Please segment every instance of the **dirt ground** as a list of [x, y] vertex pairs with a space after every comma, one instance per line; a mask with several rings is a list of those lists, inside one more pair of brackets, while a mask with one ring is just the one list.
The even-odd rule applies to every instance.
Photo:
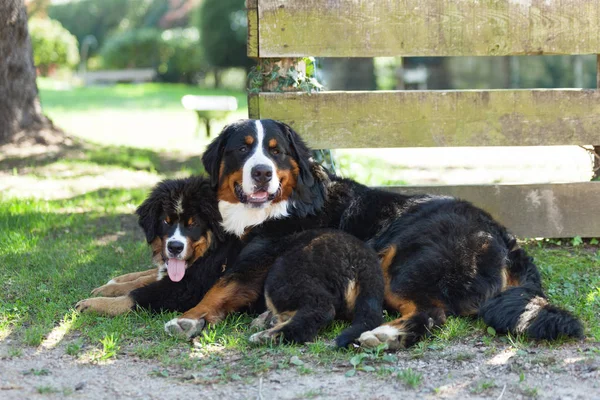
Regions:
[[[378, 370], [374, 372], [359, 371], [354, 377], [347, 377], [346, 372], [352, 368], [348, 360], [324, 368], [308, 361], [300, 368], [290, 364], [284, 369], [273, 369], [261, 374], [248, 373], [239, 361], [239, 353], [224, 354], [221, 363], [240, 373], [238, 380], [220, 380], [221, 367], [217, 365], [191, 370], [178, 367], [166, 367], [155, 361], [144, 360], [125, 354], [110, 362], [92, 363], [66, 354], [64, 344], [50, 350], [27, 348], [18, 356], [9, 357], [10, 343], [0, 341], [0, 399], [52, 398], [113, 399], [184, 399], [201, 397], [208, 399], [300, 399], [307, 398], [340, 399], [448, 398], [459, 399], [523, 399], [528, 398], [551, 399], [600, 399], [600, 344], [585, 342], [567, 344], [553, 348], [534, 346], [517, 350], [509, 345], [487, 344], [475, 342], [453, 344], [438, 350], [427, 350], [418, 357], [413, 350], [396, 352], [397, 359], [371, 363]], [[409, 368], [423, 376], [416, 388], [412, 388], [397, 376], [397, 372]]]

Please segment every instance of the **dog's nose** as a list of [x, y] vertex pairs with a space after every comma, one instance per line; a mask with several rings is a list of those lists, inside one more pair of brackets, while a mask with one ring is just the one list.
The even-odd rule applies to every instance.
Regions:
[[272, 168], [267, 165], [260, 164], [255, 166], [251, 169], [251, 175], [254, 181], [258, 184], [266, 184], [271, 180], [272, 176]]
[[167, 247], [168, 251], [174, 256], [178, 255], [183, 251], [184, 247], [184, 243], [183, 243], [179, 241], [172, 241], [168, 242]]

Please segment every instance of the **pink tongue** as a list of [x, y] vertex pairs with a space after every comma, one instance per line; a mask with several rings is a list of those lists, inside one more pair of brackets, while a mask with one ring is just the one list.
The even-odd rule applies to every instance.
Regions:
[[185, 272], [185, 261], [173, 258], [169, 258], [167, 265], [167, 269], [168, 273], [170, 279], [175, 282], [179, 282], [184, 276]]
[[261, 191], [254, 193], [249, 196], [251, 200], [257, 200], [259, 201], [266, 200], [268, 196], [268, 193], [265, 191]]

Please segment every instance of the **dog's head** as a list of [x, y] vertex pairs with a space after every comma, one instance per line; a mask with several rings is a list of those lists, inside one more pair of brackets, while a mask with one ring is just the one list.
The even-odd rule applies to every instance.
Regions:
[[322, 181], [315, 179], [310, 151], [296, 132], [289, 126], [279, 121], [268, 120], [243, 120], [227, 126], [205, 151], [202, 160], [205, 168], [211, 177], [211, 184], [218, 194], [219, 206], [223, 219], [223, 225], [227, 231], [241, 235], [247, 227], [259, 224], [270, 218], [280, 218], [292, 214], [302, 217], [316, 212], [323, 204], [325, 195]]
[[218, 241], [223, 240], [223, 233], [220, 226], [220, 215], [217, 207], [216, 196], [208, 180], [196, 177], [186, 179], [166, 180], [156, 185], [149, 196], [136, 211], [139, 218], [139, 222], [153, 251], [153, 261], [161, 270], [166, 267], [170, 279], [176, 282], [182, 279], [188, 266], [201, 257]]

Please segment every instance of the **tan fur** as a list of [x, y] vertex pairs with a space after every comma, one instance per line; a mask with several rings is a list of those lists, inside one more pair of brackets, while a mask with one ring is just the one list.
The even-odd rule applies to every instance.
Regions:
[[76, 309], [81, 312], [93, 312], [109, 316], [114, 316], [124, 314], [130, 311], [134, 305], [134, 302], [132, 298], [128, 296], [121, 296], [119, 297], [104, 297], [88, 298], [77, 303]]
[[119, 276], [112, 279], [113, 283], [122, 283], [127, 282], [134, 281], [139, 278], [145, 276], [149, 276], [151, 275], [156, 276], [158, 272], [158, 268], [153, 268], [145, 271], [130, 273], [122, 275]]
[[138, 278], [134, 280], [116, 283], [107, 284], [93, 290], [91, 295], [97, 296], [110, 297], [114, 297], [126, 295], [132, 291], [138, 288], [146, 286], [152, 283], [157, 281], [157, 274], [156, 269], [153, 275], [142, 275]]
[[198, 305], [184, 313], [181, 318], [184, 318], [197, 320], [203, 318], [210, 324], [214, 324], [219, 322], [230, 312], [237, 310], [242, 307], [251, 304], [258, 299], [259, 295], [258, 291], [234, 281], [226, 281], [223, 278], [213, 286], [206, 294], [202, 300]]
[[212, 233], [209, 229], [204, 237], [203, 235], [197, 242], [191, 244], [191, 248], [193, 248], [193, 257], [189, 260], [188, 264], [191, 264], [204, 255], [210, 246], [212, 242]]
[[242, 182], [243, 176], [243, 168], [236, 171], [230, 175], [223, 178], [222, 176], [223, 164], [221, 170], [219, 174], [221, 177], [220, 181], [223, 181], [220, 186], [218, 190], [218, 199], [224, 201], [231, 203], [239, 203], [239, 200], [235, 193], [235, 182], [239, 183]]
[[298, 165], [296, 161], [290, 158], [290, 161], [292, 168], [288, 170], [278, 169], [277, 174], [280, 181], [281, 192], [279, 196], [273, 200], [273, 203], [288, 200], [296, 186], [297, 182], [297, 178], [299, 173], [299, 169]]
[[360, 292], [360, 287], [354, 279], [348, 282], [345, 293], [346, 306], [349, 312], [353, 313], [354, 312], [356, 300]]

